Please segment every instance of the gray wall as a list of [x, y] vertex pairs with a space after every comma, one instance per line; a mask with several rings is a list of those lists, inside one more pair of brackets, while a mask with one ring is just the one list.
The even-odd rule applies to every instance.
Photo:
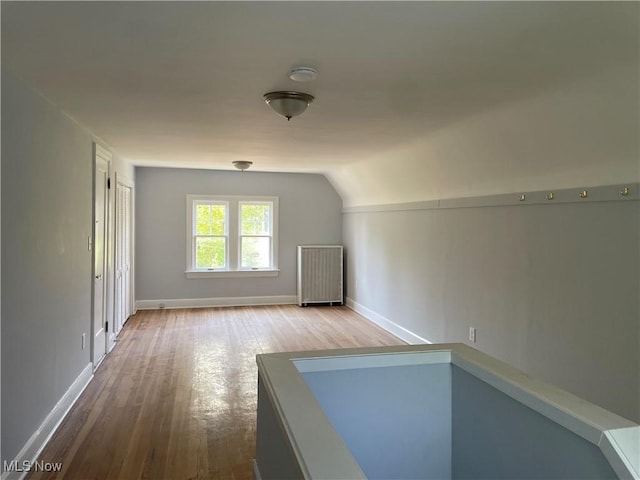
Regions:
[[281, 425], [282, 420], [272, 402], [260, 376], [258, 376], [258, 385], [257, 423], [256, 438], [256, 460], [261, 480], [297, 480], [303, 478], [297, 460], [289, 442], [288, 438]]
[[[340, 244], [342, 237], [341, 199], [323, 175], [299, 174], [148, 168], [138, 167], [136, 173], [136, 300], [295, 295], [296, 245], [301, 244]], [[225, 278], [189, 279], [185, 278], [186, 260], [186, 194], [257, 195], [279, 197], [279, 276], [274, 278]]]
[[640, 420], [639, 323], [639, 206], [637, 201], [572, 204], [513, 206], [358, 213], [344, 214], [344, 239], [347, 263], [347, 297], [433, 343], [450, 342], [468, 342], [468, 326], [477, 327], [477, 342], [473, 346], [532, 375], [559, 386], [634, 421]]
[[451, 478], [452, 432], [451, 364], [437, 364], [308, 372], [301, 374], [334, 427], [340, 435], [365, 474], [369, 479], [422, 479], [427, 478], [442, 479]]
[[618, 477], [598, 447], [520, 403], [454, 365], [451, 370], [452, 378], [452, 474], [450, 478], [474, 480], [519, 479], [552, 479], [565, 480], [570, 479], [591, 480], [617, 479]]
[[2, 279], [2, 348], [1, 352], [2, 376], [2, 460], [12, 460], [89, 362], [89, 348], [81, 350], [81, 336], [84, 331], [90, 339], [91, 257], [87, 245], [92, 223], [92, 139], [90, 135], [44, 99], [26, 88], [3, 68], [2, 73]]

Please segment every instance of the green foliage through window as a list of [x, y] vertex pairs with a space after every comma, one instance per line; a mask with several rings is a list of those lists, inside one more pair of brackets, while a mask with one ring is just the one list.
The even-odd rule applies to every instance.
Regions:
[[225, 263], [226, 239], [223, 237], [196, 237], [196, 268], [211, 268], [218, 269], [225, 268]]
[[240, 205], [241, 225], [241, 235], [270, 235], [271, 223], [270, 217], [271, 209], [271, 204], [250, 204], [244, 203]]
[[226, 205], [222, 204], [198, 204], [196, 207], [196, 235], [225, 235], [226, 225], [225, 215], [226, 213]]
[[226, 209], [226, 204], [196, 204], [195, 217], [195, 258], [196, 268], [209, 268], [220, 269], [226, 267], [226, 236], [227, 232]]

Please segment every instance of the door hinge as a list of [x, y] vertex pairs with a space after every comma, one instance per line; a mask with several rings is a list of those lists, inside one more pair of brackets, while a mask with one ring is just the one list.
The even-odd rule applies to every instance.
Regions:
[[112, 178], [108, 177], [107, 182], [107, 189], [111, 189], [111, 179]]
[[108, 329], [109, 323], [107, 322], [109, 321], [105, 322], [105, 330], [108, 334]]

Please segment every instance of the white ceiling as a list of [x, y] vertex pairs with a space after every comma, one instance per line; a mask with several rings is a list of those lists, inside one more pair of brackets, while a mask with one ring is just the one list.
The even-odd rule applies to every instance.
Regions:
[[[433, 132], [477, 114], [637, 60], [638, 5], [585, 2], [241, 2], [2, 2], [2, 64], [112, 146], [118, 153], [135, 164], [230, 169], [232, 160], [252, 160], [256, 170], [334, 172], [348, 164], [359, 164], [383, 152], [394, 151]], [[294, 89], [313, 94], [317, 99], [303, 115], [288, 121], [274, 114], [261, 100], [265, 91]], [[290, 67], [304, 65], [316, 68], [320, 73], [313, 83], [297, 84], [286, 77]]]

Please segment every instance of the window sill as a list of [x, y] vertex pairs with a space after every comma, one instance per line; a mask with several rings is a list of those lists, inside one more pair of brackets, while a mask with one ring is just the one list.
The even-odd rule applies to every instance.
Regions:
[[280, 270], [276, 269], [262, 269], [260, 270], [215, 270], [211, 271], [197, 270], [189, 270], [184, 273], [188, 279], [209, 278], [245, 278], [268, 277], [278, 277]]

